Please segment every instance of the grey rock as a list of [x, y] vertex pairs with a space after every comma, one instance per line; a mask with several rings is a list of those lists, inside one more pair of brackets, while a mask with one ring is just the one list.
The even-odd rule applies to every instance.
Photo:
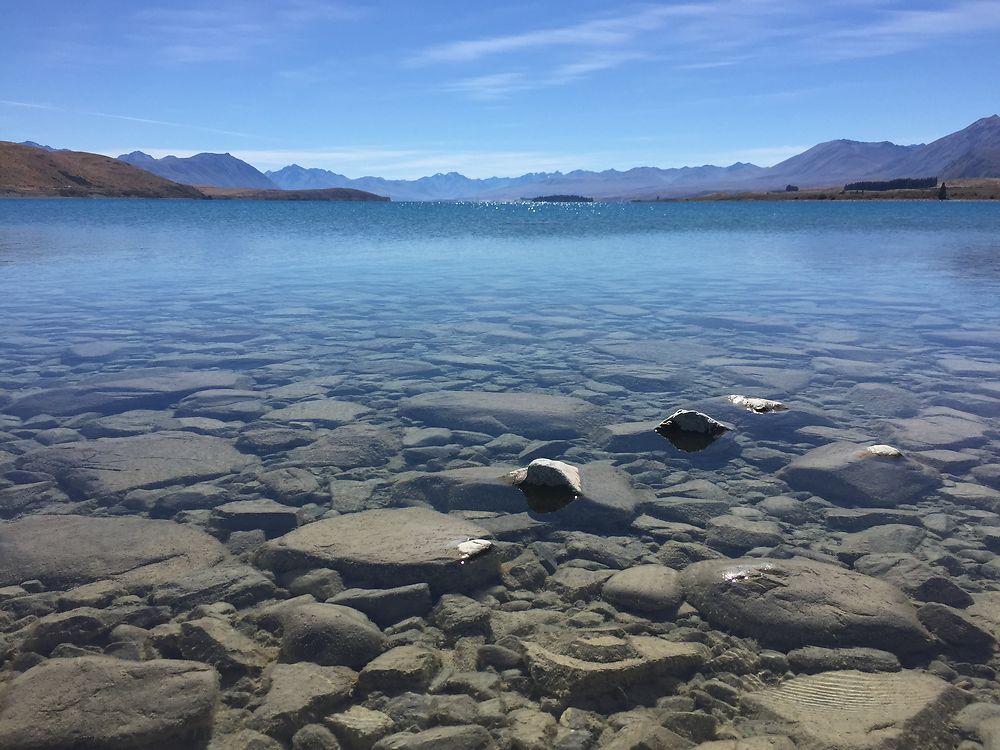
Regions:
[[495, 745], [489, 732], [479, 725], [461, 725], [437, 727], [415, 733], [397, 733], [381, 739], [373, 746], [373, 750], [493, 750]]
[[756, 507], [768, 515], [778, 519], [783, 522], [795, 525], [801, 525], [813, 520], [818, 514], [817, 508], [809, 503], [787, 496], [774, 496], [766, 499], [759, 503]]
[[896, 586], [913, 598], [924, 602], [938, 602], [963, 609], [973, 603], [972, 597], [955, 583], [950, 577], [910, 554], [898, 553], [894, 554], [867, 555], [854, 561], [854, 569], [863, 574], [880, 578]]
[[407, 645], [390, 649], [369, 662], [361, 671], [359, 685], [361, 691], [367, 693], [375, 691], [391, 694], [407, 691], [425, 691], [442, 666], [441, 656], [435, 651], [423, 646], [415, 645]]
[[251, 422], [267, 412], [268, 408], [264, 403], [259, 392], [239, 389], [209, 389], [196, 392], [180, 400], [174, 411], [176, 417], [195, 417], [217, 419], [223, 421], [236, 421]]
[[218, 602], [226, 602], [240, 608], [274, 597], [276, 589], [274, 583], [256, 568], [236, 562], [225, 562], [219, 565], [196, 571], [156, 586], [151, 595], [151, 603], [167, 605], [177, 610], [187, 610], [197, 605]]
[[684, 750], [695, 746], [690, 741], [652, 720], [632, 723], [620, 729], [608, 743], [602, 746], [606, 750], [644, 750], [648, 749], [665, 750]]
[[308, 524], [261, 547], [256, 554], [256, 564], [278, 572], [298, 568], [330, 567], [336, 569], [350, 585], [384, 588], [423, 582], [429, 583], [433, 593], [451, 590], [471, 589], [499, 577], [499, 561], [495, 553], [487, 553], [462, 562], [456, 545], [471, 538], [481, 538], [487, 534], [484, 529], [465, 520], [421, 508], [409, 508], [360, 512]]
[[917, 548], [927, 535], [922, 527], [899, 524], [885, 524], [847, 535], [842, 539], [837, 551], [837, 558], [846, 563], [852, 563], [860, 557], [871, 554], [906, 553]]
[[391, 733], [394, 728], [394, 721], [387, 714], [360, 706], [353, 706], [345, 712], [332, 715], [326, 718], [326, 722], [331, 726], [342, 743], [347, 750], [369, 750], [375, 742]]
[[649, 636], [618, 636], [600, 633], [586, 634], [567, 633], [540, 642], [524, 641], [525, 656], [530, 674], [537, 690], [564, 705], [585, 706], [606, 695], [621, 692], [692, 672], [707, 660], [708, 652], [702, 644], [676, 643]]
[[422, 617], [430, 611], [432, 604], [431, 592], [428, 583], [419, 583], [388, 589], [348, 589], [337, 594], [330, 599], [328, 603], [339, 604], [354, 608], [364, 613], [381, 627], [386, 627], [409, 617]]
[[379, 629], [364, 615], [356, 610], [332, 604], [303, 604], [289, 608], [281, 614], [283, 629], [281, 652], [282, 658], [287, 661], [309, 661], [326, 666], [345, 666], [358, 670], [378, 655], [384, 648], [385, 638]]
[[100, 609], [89, 607], [80, 607], [63, 612], [46, 615], [37, 620], [31, 627], [23, 646], [24, 650], [33, 651], [44, 655], [50, 653], [57, 645], [66, 643], [81, 646], [85, 646], [99, 643], [113, 626], [117, 623], [115, 615]]
[[722, 515], [708, 522], [707, 546], [732, 554], [738, 555], [758, 547], [773, 547], [781, 543], [783, 539], [780, 527], [776, 523], [768, 521], [754, 521], [734, 515]]
[[38, 578], [48, 587], [61, 589], [98, 580], [112, 579], [130, 588], [143, 589], [190, 575], [215, 565], [225, 557], [225, 549], [214, 539], [200, 530], [170, 522], [125, 517], [105, 518], [66, 515], [62, 516], [34, 516], [10, 523], [0, 524], [0, 587]]
[[918, 748], [929, 750], [944, 750], [955, 746], [955, 738], [948, 720], [966, 703], [962, 693], [939, 678], [918, 672], [868, 673], [847, 670], [800, 677], [744, 697], [740, 706], [753, 717], [782, 721], [798, 746], [826, 750], [893, 750], [897, 748]]
[[111, 414], [134, 409], [163, 409], [184, 395], [208, 388], [237, 388], [250, 384], [250, 378], [230, 372], [207, 370], [191, 372], [152, 369], [148, 370], [134, 370], [109, 376], [96, 377], [71, 387], [50, 389], [18, 398], [4, 408], [6, 412], [24, 418], [45, 413], [59, 416], [92, 412]]
[[431, 613], [430, 618], [447, 636], [454, 637], [469, 633], [478, 633], [488, 627], [490, 610], [483, 604], [462, 594], [446, 594], [441, 597]]
[[642, 509], [645, 513], [664, 520], [680, 522], [703, 527], [713, 518], [726, 514], [731, 506], [730, 502], [726, 500], [703, 498], [670, 497], [657, 499], [643, 504]]
[[826, 564], [798, 558], [790, 560], [759, 559], [706, 561], [694, 564], [684, 570], [681, 577], [686, 599], [716, 627], [756, 638], [764, 645], [777, 648], [791, 648], [809, 645], [874, 647], [902, 654], [926, 649], [931, 643], [930, 636], [917, 619], [915, 611], [901, 591], [883, 581]]
[[977, 650], [992, 650], [996, 645], [996, 640], [993, 634], [982, 627], [975, 621], [958, 610], [936, 602], [930, 602], [922, 605], [917, 611], [918, 618], [927, 629], [943, 641], [960, 649]]
[[309, 444], [317, 438], [318, 434], [310, 430], [279, 427], [255, 427], [241, 431], [235, 444], [238, 449], [245, 452], [263, 456], [269, 455]]
[[658, 565], [643, 565], [627, 569], [615, 574], [606, 581], [602, 589], [602, 598], [620, 608], [644, 613], [665, 615], [674, 612], [681, 603], [683, 596], [678, 573], [670, 568]]
[[[344, 589], [342, 578], [336, 571], [325, 568], [318, 568], [306, 571], [296, 570], [289, 571], [282, 576], [282, 583], [289, 592], [297, 596], [305, 594], [309, 594], [319, 601], [325, 601], [339, 595]], [[346, 606], [353, 606], [348, 602], [329, 602], [333, 603], [342, 603]], [[362, 611], [359, 607], [353, 607]]]
[[267, 693], [251, 719], [251, 726], [286, 740], [302, 725], [318, 720], [350, 699], [358, 678], [355, 672], [343, 666], [320, 666], [309, 663], [275, 664], [267, 674]]
[[533, 708], [526, 707], [513, 710], [507, 716], [510, 726], [507, 736], [513, 749], [518, 750], [549, 750], [557, 733], [558, 727], [556, 720], [552, 715]]
[[290, 461], [298, 465], [321, 467], [334, 467], [344, 470], [355, 468], [383, 466], [393, 456], [400, 451], [401, 445], [400, 439], [386, 428], [367, 424], [349, 424], [330, 431], [311, 444], [291, 450], [288, 454]]
[[594, 407], [585, 401], [572, 397], [535, 393], [456, 391], [437, 391], [404, 399], [399, 408], [400, 414], [430, 426], [484, 432], [495, 436], [510, 432], [530, 438], [543, 439], [574, 438], [586, 433], [596, 424], [598, 415]]
[[826, 525], [831, 528], [842, 531], [855, 532], [876, 526], [888, 524], [896, 524], [921, 525], [920, 515], [914, 511], [901, 510], [893, 508], [827, 508], [824, 514]]
[[929, 449], [940, 448], [957, 449], [980, 446], [988, 440], [989, 425], [975, 415], [943, 407], [937, 407], [922, 411], [919, 416], [896, 423], [895, 440], [904, 446], [916, 449]]
[[266, 499], [226, 502], [214, 508], [211, 513], [210, 522], [213, 528], [223, 531], [249, 531], [257, 529], [263, 530], [269, 539], [286, 533], [298, 527], [301, 521], [301, 514], [298, 509]]
[[284, 504], [300, 506], [312, 502], [322, 502], [326, 499], [326, 495], [316, 475], [306, 469], [295, 467], [267, 471], [257, 475], [257, 479], [266, 489], [269, 496]]
[[787, 657], [789, 665], [795, 672], [809, 674], [820, 672], [843, 670], [854, 670], [866, 672], [895, 672], [901, 669], [900, 662], [895, 655], [886, 651], [868, 648], [847, 648], [835, 649], [811, 646], [789, 651]]
[[583, 568], [571, 566], [562, 566], [548, 580], [546, 586], [568, 602], [593, 599], [599, 595], [606, 581], [613, 575], [613, 571], [603, 570], [588, 570]]
[[203, 617], [198, 619], [186, 621], [181, 624], [181, 637], [179, 643], [182, 655], [187, 659], [211, 664], [224, 675], [258, 674], [269, 661], [269, 655], [266, 650], [224, 621], [213, 617]]
[[941, 481], [936, 472], [905, 456], [884, 458], [867, 454], [861, 446], [849, 443], [833, 443], [815, 449], [795, 459], [777, 474], [795, 490], [808, 491], [836, 503], [851, 506], [883, 507], [918, 502], [940, 486]]
[[356, 421], [358, 417], [370, 412], [369, 408], [359, 404], [331, 399], [317, 399], [298, 402], [286, 407], [270, 411], [264, 418], [267, 421], [283, 423], [293, 422], [300, 423], [304, 422], [326, 427], [335, 427]]
[[341, 750], [341, 746], [336, 737], [331, 731], [321, 724], [306, 724], [292, 736], [292, 750]]
[[250, 466], [252, 462], [224, 439], [185, 433], [163, 432], [124, 438], [106, 438], [58, 445], [29, 453], [18, 460], [18, 467], [31, 471], [43, 471], [53, 475], [70, 495], [79, 498], [99, 498], [121, 494], [136, 488], [150, 488], [171, 484], [190, 483], [238, 472]]
[[50, 660], [18, 676], [8, 683], [0, 707], [0, 746], [13, 750], [65, 750], [69, 748], [142, 748], [150, 750], [168, 750], [181, 746], [192, 746], [210, 734], [213, 714], [219, 694], [218, 677], [214, 669], [206, 665], [187, 661], [161, 660], [130, 662], [110, 657], [85, 656], [76, 658]]

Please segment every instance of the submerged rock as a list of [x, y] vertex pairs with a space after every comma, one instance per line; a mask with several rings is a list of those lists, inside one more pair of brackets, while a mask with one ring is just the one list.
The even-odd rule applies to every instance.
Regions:
[[471, 522], [423, 508], [408, 508], [364, 511], [308, 524], [264, 545], [256, 553], [256, 564], [278, 572], [301, 568], [329, 567], [338, 571], [349, 585], [386, 588], [425, 582], [436, 592], [470, 589], [499, 577], [499, 561], [496, 554], [488, 553], [464, 559], [458, 545], [489, 535], [486, 530]]
[[50, 660], [13, 679], [7, 686], [0, 704], [0, 745], [8, 750], [64, 750], [68, 748], [143, 748], [147, 750], [170, 750], [177, 747], [192, 747], [210, 734], [213, 714], [219, 696], [218, 675], [211, 667], [197, 662], [173, 660], [125, 661], [112, 657], [85, 656]]
[[890, 507], [919, 501], [941, 486], [941, 479], [937, 472], [903, 455], [886, 455], [884, 448], [878, 446], [878, 453], [851, 443], [833, 443], [812, 450], [794, 460], [777, 473], [792, 489], [811, 492], [829, 501], [850, 506]]
[[113, 579], [128, 587], [142, 589], [186, 577], [210, 567], [224, 559], [226, 550], [217, 540], [196, 528], [167, 521], [130, 517], [112, 518], [67, 516], [33, 516], [11, 523], [0, 524], [0, 586], [13, 585], [29, 580], [40, 580], [48, 587], [58, 589], [105, 579]]
[[689, 410], [677, 410], [665, 419], [655, 428], [656, 432], [667, 439], [678, 449], [690, 453], [700, 452], [708, 447], [724, 434], [733, 428], [700, 412]]
[[920, 748], [924, 750], [946, 750], [955, 746], [957, 739], [948, 721], [967, 701], [961, 692], [939, 678], [921, 672], [869, 673], [847, 670], [795, 678], [780, 685], [743, 697], [740, 706], [753, 717], [785, 722], [797, 746], [821, 750], [894, 750], [898, 748]]
[[833, 646], [865, 646], [901, 653], [909, 653], [925, 649], [933, 643], [931, 636], [919, 621], [915, 610], [903, 593], [889, 583], [828, 564], [798, 558], [787, 560], [766, 559], [712, 560], [695, 563], [684, 570], [681, 579], [686, 598], [714, 627], [755, 638], [768, 647], [793, 648], [810, 645]]
[[758, 397], [751, 397], [733, 394], [726, 397], [730, 402], [737, 406], [756, 413], [768, 413], [778, 411], [784, 411], [789, 408], [781, 402]]
[[565, 462], [540, 458], [532, 461], [526, 468], [520, 469], [503, 476], [502, 479], [509, 482], [520, 489], [526, 497], [531, 508], [538, 512], [543, 512], [560, 509], [582, 494], [580, 471], [574, 466]]

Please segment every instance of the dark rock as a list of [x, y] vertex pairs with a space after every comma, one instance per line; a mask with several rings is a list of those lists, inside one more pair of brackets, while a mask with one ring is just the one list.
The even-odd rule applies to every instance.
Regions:
[[210, 517], [212, 527], [221, 531], [248, 531], [256, 529], [262, 530], [268, 538], [280, 536], [298, 527], [301, 521], [300, 511], [296, 508], [265, 499], [227, 502], [214, 508]]
[[130, 662], [110, 657], [85, 656], [71, 659], [52, 659], [16, 677], [9, 683], [0, 708], [0, 746], [13, 750], [66, 750], [70, 748], [142, 748], [146, 750], [168, 750], [179, 747], [193, 747], [210, 734], [213, 714], [219, 694], [218, 677], [214, 669], [206, 665], [187, 661], [160, 660]]
[[486, 606], [466, 596], [458, 594], [447, 594], [442, 596], [431, 613], [430, 618], [447, 636], [454, 637], [470, 633], [479, 633], [488, 627], [490, 611]]
[[245, 452], [264, 456], [307, 445], [314, 441], [319, 436], [315, 432], [302, 429], [294, 429], [279, 427], [252, 427], [241, 432], [235, 443], [238, 449]]
[[433, 593], [450, 590], [471, 589], [499, 577], [499, 560], [493, 552], [462, 561], [456, 545], [471, 538], [483, 537], [486, 533], [481, 527], [456, 517], [421, 508], [365, 511], [311, 523], [265, 545], [257, 551], [256, 564], [279, 572], [296, 568], [331, 567], [339, 571], [348, 584], [384, 588], [423, 582], [429, 583]]
[[330, 598], [329, 603], [338, 604], [354, 608], [364, 613], [381, 627], [386, 627], [409, 617], [422, 617], [430, 611], [432, 603], [430, 587], [427, 583], [419, 583], [388, 589], [349, 589], [341, 592]]
[[224, 675], [239, 674], [258, 674], [268, 662], [268, 653], [252, 640], [222, 620], [210, 616], [181, 623], [181, 638], [179, 644], [181, 652], [185, 658], [211, 664]]
[[642, 508], [643, 512], [660, 519], [685, 523], [705, 527], [711, 519], [728, 513], [731, 503], [725, 500], [701, 498], [673, 497], [667, 497], [643, 503]]
[[415, 733], [397, 733], [381, 739], [373, 746], [372, 750], [492, 750], [495, 745], [488, 731], [479, 725], [461, 725], [437, 727]]
[[615, 574], [606, 581], [602, 589], [602, 598], [622, 609], [635, 611], [645, 614], [654, 614], [665, 615], [675, 612], [684, 597], [677, 572], [669, 568], [658, 565], [643, 565], [624, 570]]
[[802, 559], [786, 560], [753, 559], [697, 562], [684, 570], [681, 577], [686, 599], [716, 627], [758, 639], [764, 645], [777, 648], [793, 648], [809, 645], [874, 647], [901, 654], [926, 649], [931, 643], [930, 636], [917, 619], [915, 611], [901, 591], [880, 580], [841, 569], [835, 566]]
[[18, 467], [32, 471], [42, 471], [54, 475], [65, 490], [77, 498], [99, 498], [121, 494], [137, 488], [151, 488], [170, 484], [191, 483], [241, 471], [250, 465], [249, 460], [233, 448], [229, 442], [219, 438], [183, 433], [164, 432], [125, 438], [108, 438], [64, 444], [28, 453], [18, 460]]
[[275, 597], [275, 584], [258, 570], [250, 566], [233, 562], [226, 562], [219, 565], [193, 572], [156, 586], [151, 594], [151, 602], [167, 605], [178, 611], [190, 609], [197, 605], [218, 602], [226, 602], [237, 607], [244, 607]]
[[735, 515], [722, 515], [708, 522], [708, 533], [706, 542], [708, 546], [730, 554], [738, 555], [758, 547], [774, 547], [782, 542], [781, 528], [775, 523], [768, 521], [755, 521]]
[[22, 648], [45, 655], [50, 653], [57, 645], [66, 643], [81, 646], [91, 645], [99, 643], [113, 626], [117, 623], [114, 615], [106, 611], [89, 607], [80, 607], [69, 611], [50, 614], [40, 618], [31, 628]]
[[974, 650], [992, 650], [997, 644], [994, 636], [960, 611], [939, 603], [933, 602], [922, 605], [916, 612], [921, 623], [936, 636], [950, 645], [963, 649]]
[[777, 474], [794, 489], [811, 492], [832, 502], [850, 506], [884, 507], [919, 502], [942, 484], [936, 472], [905, 456], [881, 457], [869, 454], [864, 447], [849, 443], [833, 443], [815, 449], [795, 459]]
[[380, 630], [364, 615], [356, 610], [332, 604], [303, 604], [286, 609], [281, 616], [283, 628], [282, 647], [282, 658], [287, 661], [309, 661], [326, 666], [339, 665], [359, 669], [369, 662], [383, 650], [385, 639]]
[[138, 518], [105, 518], [68, 516], [34, 516], [0, 526], [0, 586], [17, 584], [30, 579], [39, 579], [52, 588], [63, 589], [97, 580], [112, 579], [128, 587], [144, 588], [179, 579], [210, 567], [224, 559], [225, 550], [216, 540], [199, 530], [167, 521], [157, 521]]
[[315, 474], [305, 468], [291, 467], [264, 472], [257, 476], [258, 481], [265, 487], [269, 495], [282, 503], [299, 506], [312, 502], [321, 503], [325, 501], [327, 495]]
[[288, 454], [290, 460], [296, 464], [318, 467], [336, 467], [345, 471], [353, 468], [382, 466], [400, 451], [401, 445], [400, 439], [386, 428], [367, 424], [352, 424], [336, 428], [309, 445], [293, 449]]
[[869, 528], [855, 533], [846, 535], [837, 549], [837, 556], [842, 562], [851, 563], [863, 556], [871, 554], [905, 553], [917, 548], [927, 535], [922, 527], [899, 524], [887, 524]]
[[831, 528], [842, 531], [855, 532], [877, 526], [889, 524], [906, 524], [916, 526], [921, 524], [920, 515], [914, 511], [908, 511], [891, 508], [828, 508], [824, 513], [826, 525]]
[[911, 554], [869, 554], [854, 561], [855, 570], [866, 575], [880, 578], [896, 586], [913, 598], [924, 602], [938, 602], [952, 606], [963, 608], [972, 604], [972, 597], [947, 576]]
[[900, 662], [895, 655], [886, 651], [868, 648], [847, 648], [835, 649], [813, 646], [791, 650], [787, 656], [789, 665], [795, 672], [810, 674], [814, 673], [849, 669], [867, 672], [896, 672], [901, 669]]
[[442, 666], [441, 656], [436, 652], [423, 646], [415, 645], [409, 645], [393, 648], [381, 654], [368, 663], [361, 672], [359, 686], [362, 692], [369, 693], [375, 691], [391, 694], [407, 691], [425, 691]]
[[267, 673], [267, 693], [250, 720], [251, 726], [283, 739], [288, 739], [301, 726], [318, 720], [343, 704], [351, 697], [358, 678], [355, 672], [343, 666], [320, 666], [310, 663], [276, 664]]
[[535, 393], [457, 391], [436, 391], [405, 399], [400, 405], [399, 412], [404, 416], [431, 426], [484, 432], [494, 436], [512, 432], [530, 438], [545, 440], [577, 437], [588, 432], [596, 423], [598, 415], [595, 408], [586, 401], [570, 397]]

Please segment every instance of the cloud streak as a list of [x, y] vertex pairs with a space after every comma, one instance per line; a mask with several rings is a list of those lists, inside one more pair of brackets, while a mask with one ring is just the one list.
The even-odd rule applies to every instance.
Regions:
[[484, 101], [501, 99], [523, 91], [569, 84], [599, 72], [645, 60], [657, 60], [666, 75], [723, 75], [736, 65], [780, 65], [783, 60], [796, 59], [814, 65], [893, 54], [927, 47], [942, 39], [1000, 29], [1000, 4], [993, 0], [946, 0], [932, 4], [927, 0], [843, 0], [837, 8], [825, 8], [803, 0], [702, 0], [698, 1], [650, 5], [622, 13], [546, 28], [453, 41], [428, 47], [409, 57], [408, 66], [478, 67], [474, 74], [443, 83], [439, 88]]
[[249, 138], [263, 139], [266, 137], [239, 131], [227, 130], [183, 123], [104, 112], [75, 109], [41, 103], [9, 100], [0, 100], [0, 106], [4, 106], [48, 111], [53, 112], [91, 117], [105, 118], [123, 121], [169, 127], [202, 132]]

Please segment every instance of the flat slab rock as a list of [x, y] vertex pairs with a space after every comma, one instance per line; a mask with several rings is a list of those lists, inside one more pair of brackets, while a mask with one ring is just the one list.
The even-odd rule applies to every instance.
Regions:
[[966, 700], [960, 691], [937, 677], [919, 672], [873, 673], [845, 670], [795, 678], [777, 686], [743, 697], [741, 704], [743, 711], [760, 718], [787, 722], [788, 731], [799, 747], [807, 747], [813, 750], [901, 750], [906, 747], [924, 750], [950, 750], [958, 741], [949, 725], [949, 718], [966, 704]]
[[866, 452], [866, 446], [849, 443], [832, 443], [812, 450], [796, 458], [777, 474], [794, 490], [811, 492], [831, 502], [849, 506], [888, 507], [918, 502], [942, 485], [937, 472], [904, 455], [893, 457], [879, 457]]
[[112, 414], [133, 409], [158, 409], [168, 407], [171, 403], [188, 394], [207, 389], [245, 387], [252, 382], [248, 377], [232, 372], [207, 370], [201, 371], [176, 371], [165, 369], [146, 369], [93, 378], [74, 385], [37, 392], [16, 399], [3, 410], [23, 418], [43, 413], [59, 416], [91, 412]]
[[102, 656], [51, 659], [16, 677], [0, 695], [0, 746], [8, 750], [65, 750], [69, 748], [142, 748], [146, 750], [167, 750], [179, 747], [194, 747], [197, 741], [210, 733], [212, 717], [219, 694], [219, 677], [214, 669], [202, 663], [176, 660], [128, 661]]
[[351, 422], [366, 413], [370, 412], [369, 408], [356, 403], [329, 399], [318, 399], [299, 402], [267, 413], [263, 420], [271, 422], [306, 422], [324, 426], [337, 426]]
[[243, 470], [254, 461], [237, 451], [229, 441], [220, 438], [198, 435], [187, 432], [161, 432], [152, 434], [74, 442], [50, 447], [26, 454], [18, 462], [18, 468], [53, 474], [65, 490], [74, 497], [92, 498], [123, 493], [133, 489], [158, 487], [175, 484], [196, 482]]
[[256, 554], [255, 564], [279, 572], [296, 568], [330, 567], [338, 571], [349, 585], [388, 588], [415, 583], [427, 582], [435, 593], [473, 588], [482, 583], [499, 578], [499, 560], [493, 551], [462, 561], [457, 545], [470, 539], [488, 536], [488, 532], [472, 522], [424, 508], [405, 508], [366, 511], [349, 514], [308, 524], [262, 546]]
[[746, 558], [739, 560], [708, 560], [691, 565], [682, 572], [681, 579], [686, 599], [715, 627], [755, 638], [767, 646], [782, 649], [812, 645], [835, 646], [863, 646], [882, 649], [898, 654], [919, 651], [931, 644], [931, 636], [917, 619], [916, 611], [902, 592], [891, 584], [832, 565], [800, 558], [787, 560]]
[[129, 517], [106, 518], [65, 515], [43, 516], [39, 515], [0, 525], [0, 586], [14, 585], [26, 580], [39, 579], [50, 589], [62, 589], [99, 580], [112, 579], [132, 588], [144, 588], [185, 577], [214, 565], [226, 557], [225, 549], [217, 540], [198, 529], [168, 521]]
[[596, 423], [597, 411], [592, 404], [574, 397], [535, 393], [486, 392], [472, 391], [440, 391], [419, 395], [403, 400], [399, 408], [401, 414], [430, 426], [485, 432], [494, 436], [510, 432], [531, 438], [542, 439], [572, 438], [586, 432]]

